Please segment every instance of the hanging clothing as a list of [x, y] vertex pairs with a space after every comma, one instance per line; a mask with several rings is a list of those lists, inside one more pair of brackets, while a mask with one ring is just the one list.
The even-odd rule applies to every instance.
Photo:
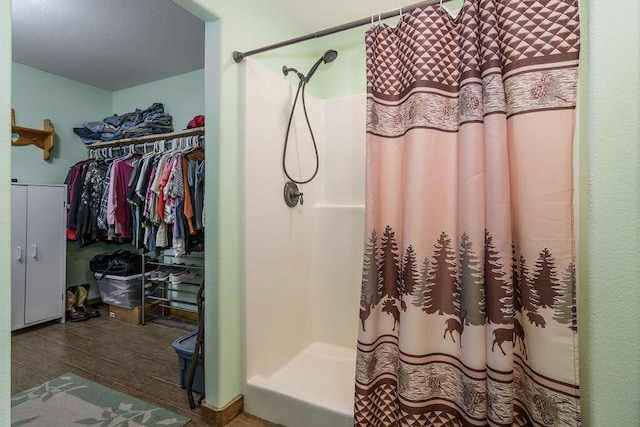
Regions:
[[433, 425], [580, 426], [580, 413], [575, 305], [575, 261], [572, 208], [573, 184], [572, 155], [580, 38], [577, 0], [530, 2], [503, 0], [466, 0], [456, 19], [440, 6], [419, 7], [403, 17], [395, 28], [382, 24], [367, 31], [367, 141], [365, 229], [367, 240], [364, 253], [355, 393], [355, 425], [364, 427]]
[[112, 173], [109, 196], [107, 202], [107, 224], [112, 227], [116, 235], [126, 239], [131, 238], [130, 219], [130, 207], [127, 198], [128, 187], [129, 181], [134, 169], [134, 158], [125, 158], [114, 162], [112, 169]]
[[[198, 200], [204, 197], [204, 149], [198, 146], [185, 149], [175, 148], [169, 151], [143, 155], [132, 154], [106, 159], [91, 159], [80, 162], [71, 167], [65, 181], [69, 189], [68, 238], [79, 242], [81, 247], [96, 241], [114, 241], [120, 243], [129, 242], [137, 248], [144, 248], [150, 251], [161, 248], [174, 248], [179, 256], [194, 250], [204, 250], [203, 223], [198, 223], [200, 228], [192, 231], [187, 218], [193, 218], [191, 194], [198, 194]], [[188, 172], [193, 170], [192, 183], [188, 183]], [[167, 141], [170, 146], [176, 146], [175, 141]]]
[[77, 163], [70, 168], [64, 182], [67, 186], [68, 197], [67, 198], [67, 219], [66, 223], [67, 229], [67, 238], [71, 240], [77, 240], [77, 217], [78, 205], [81, 192], [79, 180], [81, 180], [83, 175], [83, 169], [86, 165], [87, 161], [83, 161]]
[[111, 185], [111, 176], [112, 168], [113, 164], [108, 164], [107, 172], [106, 172], [100, 206], [100, 213], [98, 217], [97, 222], [98, 228], [106, 232], [108, 230], [107, 217], [107, 213], [108, 199], [109, 189]]
[[100, 213], [100, 206], [106, 174], [108, 167], [104, 162], [91, 162], [87, 167], [83, 188], [80, 198], [80, 204], [78, 210], [78, 220], [77, 229], [79, 237], [90, 241], [96, 241], [101, 235], [97, 220]]

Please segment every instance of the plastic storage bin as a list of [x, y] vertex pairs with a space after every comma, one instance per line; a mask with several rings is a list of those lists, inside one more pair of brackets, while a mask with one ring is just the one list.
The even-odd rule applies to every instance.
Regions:
[[142, 274], [127, 276], [106, 275], [100, 279], [101, 274], [93, 274], [99, 286], [102, 301], [107, 304], [128, 308], [132, 308], [141, 305], [142, 299], [141, 293], [142, 289]]
[[[197, 330], [182, 337], [175, 340], [172, 345], [178, 356], [180, 381], [181, 388], [185, 388], [187, 387], [197, 335]], [[192, 390], [198, 393], [202, 394], [204, 388], [203, 381], [202, 352], [200, 351], [197, 358], [195, 374], [192, 386]]]

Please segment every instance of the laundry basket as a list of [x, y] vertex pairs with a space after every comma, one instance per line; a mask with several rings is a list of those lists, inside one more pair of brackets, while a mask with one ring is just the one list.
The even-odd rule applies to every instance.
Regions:
[[[175, 340], [172, 345], [178, 356], [180, 383], [181, 388], [186, 388], [188, 382], [197, 336], [197, 330], [182, 337]], [[192, 388], [193, 391], [202, 394], [203, 388], [203, 379], [202, 354], [200, 350], [197, 358], [196, 367]]]

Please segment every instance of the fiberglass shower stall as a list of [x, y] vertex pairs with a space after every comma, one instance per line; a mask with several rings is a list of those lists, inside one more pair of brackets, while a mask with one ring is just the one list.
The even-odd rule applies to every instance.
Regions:
[[[311, 183], [303, 185], [304, 204], [289, 209], [283, 198], [283, 186], [287, 180], [282, 171], [282, 151], [288, 117], [296, 88], [295, 84], [249, 59], [243, 66], [244, 119], [243, 140], [244, 196], [243, 200], [245, 301], [244, 312], [245, 339], [244, 381], [245, 410], [259, 417], [291, 427], [353, 426], [353, 400], [364, 225], [365, 94], [321, 101], [307, 94], [306, 104], [319, 152], [320, 166], [318, 175]], [[289, 173], [294, 176], [310, 175], [316, 165], [308, 130], [300, 109], [296, 111], [291, 129], [287, 159]]]

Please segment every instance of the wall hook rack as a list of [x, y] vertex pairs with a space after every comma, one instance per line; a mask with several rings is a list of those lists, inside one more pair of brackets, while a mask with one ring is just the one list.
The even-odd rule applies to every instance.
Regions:
[[23, 146], [33, 144], [40, 148], [44, 151], [44, 160], [48, 160], [50, 157], [50, 153], [54, 145], [54, 128], [49, 119], [44, 119], [44, 130], [35, 129], [17, 126], [15, 124], [15, 113], [13, 109], [11, 111], [11, 119], [12, 131], [11, 140], [13, 146]]

